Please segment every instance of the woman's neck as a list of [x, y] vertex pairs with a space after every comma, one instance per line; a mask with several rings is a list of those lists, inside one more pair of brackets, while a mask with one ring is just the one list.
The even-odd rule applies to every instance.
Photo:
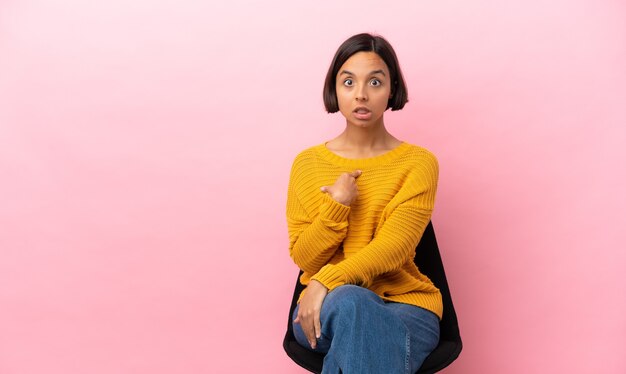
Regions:
[[391, 150], [401, 144], [402, 142], [391, 135], [386, 129], [383, 124], [375, 127], [358, 127], [347, 123], [345, 130], [337, 137], [325, 144], [328, 149], [341, 156], [351, 158], [363, 158], [374, 157]]

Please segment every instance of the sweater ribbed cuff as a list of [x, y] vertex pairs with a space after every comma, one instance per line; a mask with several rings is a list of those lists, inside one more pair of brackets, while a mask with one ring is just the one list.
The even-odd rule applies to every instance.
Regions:
[[315, 280], [323, 284], [330, 291], [342, 285], [346, 284], [346, 275], [341, 269], [336, 266], [332, 264], [328, 264], [321, 268], [318, 273], [311, 277], [311, 280]]
[[330, 220], [338, 223], [342, 222], [347, 221], [350, 211], [350, 207], [342, 204], [338, 202], [333, 199], [328, 194], [324, 193], [322, 204], [320, 208], [320, 216], [327, 220]]

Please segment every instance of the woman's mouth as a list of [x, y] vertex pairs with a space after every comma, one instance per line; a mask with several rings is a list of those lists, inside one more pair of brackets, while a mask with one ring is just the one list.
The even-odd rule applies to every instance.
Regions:
[[371, 112], [368, 108], [364, 107], [357, 107], [353, 112], [355, 117], [358, 119], [363, 120], [367, 120], [371, 118], [372, 114]]

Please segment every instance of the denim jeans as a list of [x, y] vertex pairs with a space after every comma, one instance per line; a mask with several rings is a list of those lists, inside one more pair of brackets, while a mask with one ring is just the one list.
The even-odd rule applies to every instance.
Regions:
[[[317, 341], [317, 347], [313, 350], [325, 354], [322, 374], [407, 373], [415, 373], [428, 355], [437, 346], [439, 339], [439, 319], [433, 312], [411, 305], [384, 301], [372, 291], [355, 285], [343, 285], [328, 293], [323, 303], [320, 316], [321, 328], [321, 336]], [[299, 323], [293, 323], [295, 337], [300, 345], [312, 350]], [[299, 304], [291, 317], [296, 318]]]

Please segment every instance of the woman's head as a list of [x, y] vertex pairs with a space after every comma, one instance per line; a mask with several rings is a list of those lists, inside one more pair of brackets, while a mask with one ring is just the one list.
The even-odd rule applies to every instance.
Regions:
[[384, 38], [366, 33], [362, 33], [353, 36], [346, 40], [338, 49], [328, 70], [323, 91], [323, 97], [326, 110], [330, 113], [334, 113], [340, 110], [337, 94], [337, 87], [338, 75], [342, 66], [354, 55], [360, 52], [372, 52], [379, 56], [386, 66], [389, 73], [390, 95], [385, 109], [391, 108], [392, 111], [402, 109], [408, 100], [408, 96], [406, 87], [400, 67], [395, 53], [392, 47]]

